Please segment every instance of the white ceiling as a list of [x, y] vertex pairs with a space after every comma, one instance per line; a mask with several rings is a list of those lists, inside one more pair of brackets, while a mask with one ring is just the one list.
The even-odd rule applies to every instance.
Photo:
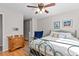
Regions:
[[49, 12], [49, 14], [44, 13], [40, 14], [35, 15], [37, 14], [35, 14], [36, 9], [32, 8], [25, 7], [28, 5], [37, 5], [37, 3], [0, 3], [0, 6], [5, 7], [12, 10], [22, 13], [24, 16], [24, 17], [28, 19], [29, 18], [33, 18], [34, 17], [38, 19], [40, 19], [46, 17], [50, 15], [55, 15], [69, 11], [70, 11], [74, 10], [79, 9], [79, 3], [56, 3], [56, 5], [52, 7], [48, 7], [47, 9]]

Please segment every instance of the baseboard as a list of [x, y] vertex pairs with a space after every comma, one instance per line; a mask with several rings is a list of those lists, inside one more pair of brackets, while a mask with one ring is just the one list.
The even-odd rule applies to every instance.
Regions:
[[7, 49], [6, 49], [1, 52], [5, 52], [9, 50]]

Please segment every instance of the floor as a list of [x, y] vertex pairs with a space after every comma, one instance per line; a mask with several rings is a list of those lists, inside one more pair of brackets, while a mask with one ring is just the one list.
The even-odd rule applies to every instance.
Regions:
[[29, 43], [30, 42], [26, 41], [25, 46], [22, 48], [20, 48], [12, 52], [7, 51], [2, 53], [0, 53], [0, 56], [29, 56], [28, 45], [29, 47]]

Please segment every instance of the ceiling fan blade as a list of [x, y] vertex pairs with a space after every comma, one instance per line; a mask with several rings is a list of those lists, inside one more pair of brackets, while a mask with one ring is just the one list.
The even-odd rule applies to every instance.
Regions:
[[45, 10], [46, 13], [49, 13], [49, 11]]
[[31, 6], [27, 5], [27, 7], [34, 8], [39, 8], [36, 6]]
[[55, 3], [51, 3], [46, 5], [43, 7], [48, 7], [55, 6]]

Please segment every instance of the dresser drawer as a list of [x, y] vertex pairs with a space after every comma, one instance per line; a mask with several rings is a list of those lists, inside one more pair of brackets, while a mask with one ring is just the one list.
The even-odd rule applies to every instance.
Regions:
[[9, 37], [8, 39], [9, 43], [8, 41], [9, 45], [8, 44], [9, 47], [9, 51], [12, 51], [19, 48], [24, 47], [24, 40], [23, 36], [21, 36], [17, 35], [19, 36]]

